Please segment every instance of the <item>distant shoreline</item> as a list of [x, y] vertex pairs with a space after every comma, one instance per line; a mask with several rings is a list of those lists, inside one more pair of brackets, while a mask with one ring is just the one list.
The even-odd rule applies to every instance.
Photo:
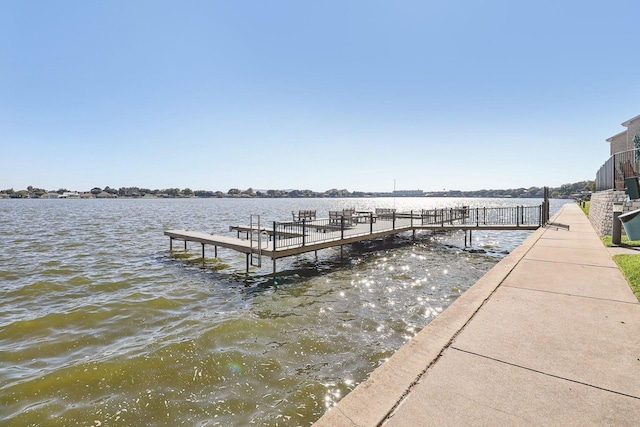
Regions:
[[[224, 199], [283, 199], [287, 198], [292, 199], [322, 199], [333, 198], [337, 199], [348, 198], [356, 199], [377, 198], [497, 198], [512, 199], [516, 198], [527, 199], [525, 198], [538, 199], [543, 196], [527, 196], [495, 195], [491, 196], [473, 195], [435, 195], [431, 194], [422, 196], [388, 196], [384, 195], [368, 196], [356, 196], [352, 195], [346, 196], [298, 196], [294, 197], [290, 196], [232, 196], [228, 195], [222, 196], [211, 196], [207, 197], [197, 196], [178, 196], [156, 195], [134, 196], [124, 196], [112, 195], [108, 197], [104, 196], [100, 197], [93, 195], [77, 197], [68, 197], [64, 196], [56, 197], [31, 197], [9, 196], [0, 193], [0, 200], [19, 199], [43, 200], [76, 199], [137, 199], [213, 199], [217, 198]], [[563, 199], [576, 199], [576, 195], [566, 196], [568, 195], [561, 195], [550, 198]]]
[[[309, 190], [254, 190], [250, 188], [246, 190], [231, 189], [225, 193], [220, 191], [182, 189], [174, 188], [158, 190], [136, 187], [122, 187], [118, 189], [107, 187], [103, 189], [95, 187], [89, 191], [71, 191], [64, 189], [53, 191], [31, 187], [16, 191], [12, 189], [0, 190], [0, 198], [41, 198], [48, 199], [67, 198], [71, 199], [94, 198], [363, 198], [386, 197], [390, 198], [423, 197], [457, 197], [480, 198], [544, 198], [544, 187], [535, 187], [500, 190], [499, 189], [467, 191], [455, 190], [429, 191], [417, 190], [399, 190], [391, 192], [369, 192], [332, 189], [322, 192], [316, 192]], [[595, 185], [595, 181], [581, 181], [573, 184], [565, 184], [556, 188], [549, 188], [550, 198], [589, 200]]]

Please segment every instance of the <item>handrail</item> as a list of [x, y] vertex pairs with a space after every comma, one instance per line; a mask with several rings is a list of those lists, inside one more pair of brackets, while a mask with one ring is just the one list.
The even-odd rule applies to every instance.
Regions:
[[502, 228], [539, 227], [548, 223], [548, 203], [534, 206], [489, 207], [471, 208], [467, 206], [406, 212], [397, 212], [376, 215], [370, 212], [359, 212], [355, 215], [297, 221], [273, 222], [273, 247], [283, 248], [299, 246], [306, 246], [324, 242], [345, 240], [351, 237], [420, 229], [491, 228]]
[[596, 181], [595, 192], [617, 189], [618, 190], [624, 190], [624, 179], [633, 176], [639, 176], [640, 168], [640, 148], [637, 148], [616, 153], [609, 157], [596, 173]]

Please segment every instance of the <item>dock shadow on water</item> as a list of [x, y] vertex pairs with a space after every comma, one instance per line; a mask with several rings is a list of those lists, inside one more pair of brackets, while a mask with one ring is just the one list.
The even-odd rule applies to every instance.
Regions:
[[[243, 271], [245, 259], [224, 251], [217, 260], [198, 253], [183, 257], [171, 256], [162, 227], [203, 227], [213, 218], [232, 215], [235, 208], [242, 214], [245, 205], [227, 200], [124, 200], [0, 201], [0, 230], [7, 239], [1, 258], [0, 321], [0, 425], [94, 426], [169, 425], [212, 426], [281, 425], [309, 425], [351, 390], [500, 260], [500, 256], [462, 252], [459, 236], [423, 238], [414, 243], [401, 240], [393, 248], [350, 248], [343, 253], [347, 262], [341, 263], [338, 251], [321, 251], [318, 257], [299, 257], [280, 264], [284, 273], [273, 278], [259, 273], [247, 279]], [[504, 239], [489, 237], [479, 243], [503, 249]], [[263, 201], [282, 204], [283, 215], [291, 211], [290, 202]]]

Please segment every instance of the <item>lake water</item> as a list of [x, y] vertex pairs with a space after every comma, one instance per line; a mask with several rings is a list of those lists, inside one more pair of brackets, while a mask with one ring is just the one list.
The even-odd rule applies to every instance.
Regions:
[[[245, 255], [220, 248], [216, 260], [210, 247], [203, 263], [199, 243], [185, 251], [179, 242], [170, 254], [165, 229], [179, 228], [230, 235], [228, 225], [247, 224], [250, 214], [260, 214], [263, 221], [290, 220], [292, 211], [316, 208], [319, 217], [328, 216], [328, 211], [354, 207], [359, 211], [391, 206], [404, 211], [464, 205], [480, 206], [540, 205], [539, 199], [483, 199], [385, 198], [377, 199], [228, 199], [0, 200], [0, 409], [0, 426], [132, 426], [136, 425], [185, 426], [309, 425], [344, 396], [528, 236], [530, 232], [473, 232], [473, 247], [486, 249], [485, 253], [465, 252], [463, 233], [418, 233], [414, 242], [410, 234], [398, 236], [385, 248], [378, 242], [346, 248], [342, 263], [339, 248], [277, 261], [281, 276], [271, 278], [271, 262], [245, 276]], [[552, 215], [567, 200], [552, 200]]]

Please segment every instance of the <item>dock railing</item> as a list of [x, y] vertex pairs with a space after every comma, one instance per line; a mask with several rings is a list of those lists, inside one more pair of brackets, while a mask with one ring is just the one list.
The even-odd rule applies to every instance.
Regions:
[[540, 226], [545, 224], [543, 206], [525, 206], [484, 208], [472, 208], [468, 210], [466, 216], [455, 222], [462, 225], [474, 225], [479, 228], [483, 226], [502, 226], [506, 227], [513, 226], [517, 227], [522, 226]]
[[536, 206], [486, 207], [472, 208], [468, 206], [405, 212], [385, 212], [381, 215], [377, 215], [372, 212], [357, 212], [337, 217], [335, 212], [331, 218], [310, 220], [274, 222], [272, 238], [274, 249], [308, 245], [325, 242], [343, 240], [352, 237], [388, 233], [386, 232], [437, 229], [478, 229], [485, 228], [500, 229], [535, 228], [545, 225], [548, 221], [548, 208], [544, 204]]

